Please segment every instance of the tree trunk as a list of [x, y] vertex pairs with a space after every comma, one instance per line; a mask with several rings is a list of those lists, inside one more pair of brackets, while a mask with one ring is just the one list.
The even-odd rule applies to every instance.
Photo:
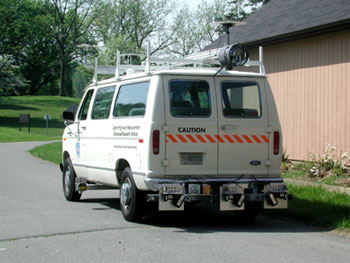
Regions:
[[65, 95], [64, 92], [65, 74], [65, 68], [64, 53], [64, 49], [65, 48], [61, 47], [61, 59], [60, 64], [61, 62], [60, 69], [60, 81], [59, 96], [63, 96]]

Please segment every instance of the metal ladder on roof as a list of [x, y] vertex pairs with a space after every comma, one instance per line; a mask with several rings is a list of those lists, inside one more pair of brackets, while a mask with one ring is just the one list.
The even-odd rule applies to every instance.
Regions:
[[[84, 57], [84, 66], [87, 68], [93, 68], [94, 72], [93, 83], [97, 84], [97, 76], [101, 74], [114, 75], [115, 80], [119, 80], [122, 75], [131, 75], [137, 73], [143, 72], [148, 75], [155, 70], [178, 69], [202, 69], [215, 68], [219, 69], [225, 67], [220, 63], [219, 56], [221, 48], [195, 53], [184, 58], [170, 58], [152, 57], [150, 54], [150, 44], [148, 41], [146, 52], [146, 59], [139, 65], [132, 64], [130, 59], [128, 64], [122, 64], [121, 61], [122, 56], [140, 56], [137, 54], [120, 54], [119, 49], [117, 52], [116, 66], [110, 66], [98, 65], [96, 57], [94, 65], [86, 63], [87, 59]], [[259, 74], [264, 75], [265, 71], [263, 61], [263, 48], [259, 46], [259, 61], [253, 61], [248, 59], [244, 66], [259, 66]]]

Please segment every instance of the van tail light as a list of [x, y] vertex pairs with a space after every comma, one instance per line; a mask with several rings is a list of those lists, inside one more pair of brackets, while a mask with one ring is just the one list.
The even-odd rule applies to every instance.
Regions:
[[157, 155], [158, 153], [159, 155], [160, 134], [159, 130], [154, 130], [153, 133], [152, 138], [152, 142], [153, 154]]
[[278, 155], [279, 154], [280, 142], [280, 133], [276, 131], [275, 130], [273, 137], [273, 151], [274, 155]]

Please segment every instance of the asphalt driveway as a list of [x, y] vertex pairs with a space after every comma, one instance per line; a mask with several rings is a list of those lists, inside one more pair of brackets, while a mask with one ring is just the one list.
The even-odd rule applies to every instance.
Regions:
[[171, 262], [288, 262], [350, 262], [350, 244], [348, 238], [304, 225], [287, 219], [263, 216], [258, 217], [254, 224], [238, 223], [233, 215], [219, 213], [212, 209], [196, 207], [185, 213], [163, 213], [149, 214], [146, 221], [141, 224], [128, 223], [124, 220], [119, 209], [119, 194], [117, 190], [84, 192], [81, 202], [66, 202], [62, 192], [61, 173], [58, 166], [31, 156], [27, 151], [36, 146], [48, 142], [31, 142], [27, 143], [0, 143], [0, 262]]

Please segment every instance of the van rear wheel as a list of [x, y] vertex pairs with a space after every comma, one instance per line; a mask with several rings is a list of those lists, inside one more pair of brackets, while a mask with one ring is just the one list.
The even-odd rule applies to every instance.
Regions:
[[141, 219], [144, 213], [146, 202], [145, 194], [137, 189], [129, 167], [128, 167], [123, 170], [120, 191], [120, 205], [123, 217], [128, 221], [137, 221]]

